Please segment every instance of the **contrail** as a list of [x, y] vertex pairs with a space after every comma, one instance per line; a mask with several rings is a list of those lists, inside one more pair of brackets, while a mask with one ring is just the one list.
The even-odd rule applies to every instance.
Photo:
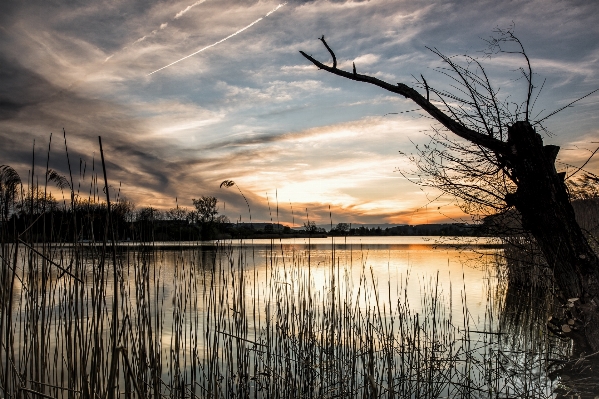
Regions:
[[250, 24], [230, 35], [220, 40], [197, 51], [193, 53], [175, 61], [148, 74], [145, 76], [149, 76], [153, 74], [171, 66], [177, 63], [193, 56], [210, 48], [215, 46], [244, 31], [248, 29], [265, 18], [273, 13], [283, 6], [288, 3], [284, 3], [278, 5], [278, 6], [266, 14], [265, 17], [261, 17]]
[[197, 1], [191, 5], [180, 11], [175, 15], [174, 19], [178, 19], [192, 8], [203, 3], [208, 0], [199, 0]]
[[[107, 57], [104, 61], [105, 64], [109, 60], [115, 55], [127, 49], [132, 46], [145, 40], [149, 37], [156, 35], [159, 31], [163, 30], [168, 27], [168, 22], [160, 23], [159, 29], [155, 29], [150, 33], [139, 38], [129, 45], [124, 47]], [[209, 0], [199, 0], [194, 3], [188, 6], [184, 9], [178, 12], [172, 19], [173, 20], [179, 19], [181, 17], [186, 13], [192, 8], [205, 2]]]

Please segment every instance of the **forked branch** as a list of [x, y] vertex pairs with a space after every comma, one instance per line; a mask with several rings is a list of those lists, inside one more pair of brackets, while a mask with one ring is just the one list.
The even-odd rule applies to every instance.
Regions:
[[399, 94], [413, 101], [425, 111], [449, 130], [458, 136], [473, 143], [505, 156], [509, 156], [508, 144], [487, 135], [484, 135], [469, 128], [451, 118], [433, 104], [414, 89], [402, 83], [397, 83], [397, 85], [393, 85], [374, 77], [356, 73], [355, 69], [351, 72], [345, 71], [337, 68], [337, 64], [336, 57], [333, 51], [326, 42], [323, 35], [320, 39], [331, 55], [333, 59], [333, 66], [329, 67], [302, 51], [299, 52], [317, 67], [333, 74], [357, 81], [373, 84], [393, 93]]
[[[319, 40], [321, 40], [321, 41], [329, 52], [333, 60], [333, 69], [336, 69], [337, 65], [337, 62], [336, 57], [334, 53], [330, 47], [329, 47], [324, 38], [324, 34]], [[354, 74], [355, 72], [355, 63], [354, 65]]]

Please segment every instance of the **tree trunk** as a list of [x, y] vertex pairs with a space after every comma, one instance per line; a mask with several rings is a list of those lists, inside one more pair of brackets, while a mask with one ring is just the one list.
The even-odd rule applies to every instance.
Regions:
[[507, 158], [507, 165], [511, 170], [518, 187], [516, 193], [506, 196], [507, 205], [513, 205], [521, 214], [523, 227], [531, 233], [536, 240], [549, 265], [554, 271], [555, 282], [559, 289], [565, 303], [571, 303], [571, 318], [576, 320], [575, 329], [568, 333], [575, 341], [581, 350], [599, 352], [599, 259], [592, 249], [576, 221], [574, 211], [569, 200], [563, 176], [556, 172], [555, 161], [559, 147], [553, 146], [543, 146], [543, 141], [541, 137], [528, 122], [517, 122], [508, 129], [508, 143], [511, 152]]

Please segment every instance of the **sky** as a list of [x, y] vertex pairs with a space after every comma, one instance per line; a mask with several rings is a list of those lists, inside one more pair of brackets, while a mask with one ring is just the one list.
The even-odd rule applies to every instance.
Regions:
[[[463, 54], [479, 58], [500, 95], [520, 102], [527, 92], [518, 71], [524, 60], [511, 53], [484, 58], [485, 42], [497, 28], [512, 28], [530, 58], [535, 86], [545, 85], [535, 105], [535, 113], [548, 114], [599, 87], [599, 5], [588, 1], [409, 1], [387, 0], [355, 1], [263, 1], [189, 0], [181, 1], [103, 0], [93, 1], [0, 1], [0, 164], [12, 165], [26, 182], [33, 166], [35, 180], [43, 182], [46, 165], [69, 177], [69, 162], [77, 193], [84, 199], [91, 195], [93, 174], [102, 178], [98, 139], [101, 135], [111, 193], [133, 201], [137, 207], [150, 206], [161, 209], [192, 206], [192, 199], [211, 194], [219, 199], [219, 210], [233, 221], [271, 221], [299, 225], [309, 220], [322, 224], [342, 222], [408, 224], [470, 221], [451, 197], [409, 181], [404, 175], [415, 168], [408, 158], [418, 144], [425, 144], [434, 124], [407, 99], [366, 84], [347, 80], [317, 69], [299, 53], [300, 49], [330, 65], [332, 59], [318, 38], [324, 36], [337, 55], [339, 68], [352, 69], [392, 83], [401, 82], [414, 87], [421, 73], [431, 86], [453, 88], [441, 69], [444, 63], [427, 46], [463, 62]], [[545, 143], [561, 146], [557, 169], [572, 171], [583, 164], [599, 144], [599, 92], [546, 120]], [[594, 157], [584, 168], [599, 174], [599, 161]], [[236, 186], [219, 188], [224, 179], [234, 181]], [[56, 187], [54, 196], [63, 198]]]

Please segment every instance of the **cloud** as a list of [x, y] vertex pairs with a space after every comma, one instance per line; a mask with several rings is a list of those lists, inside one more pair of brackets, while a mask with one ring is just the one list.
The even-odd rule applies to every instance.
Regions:
[[[32, 147], [35, 140], [37, 150], [36, 163], [40, 164], [45, 155], [45, 150], [40, 151], [47, 143], [50, 132], [54, 132], [53, 149], [50, 166], [63, 174], [68, 174], [64, 150], [56, 136], [62, 136], [62, 127], [65, 127], [72, 163], [81, 158], [91, 169], [92, 158], [98, 154], [98, 136], [102, 136], [111, 180], [115, 184], [123, 182], [125, 192], [130, 188], [134, 191], [139, 187], [152, 191], [175, 195], [172, 178], [182, 166], [167, 159], [164, 154], [156, 151], [156, 143], [148, 139], [144, 123], [134, 116], [133, 110], [109, 102], [85, 98], [68, 91], [62, 91], [38, 75], [6, 59], [2, 59], [3, 70], [0, 74], [0, 85], [5, 88], [3, 95], [9, 98], [21, 98], [19, 103], [0, 100], [0, 139], [3, 143], [2, 162], [14, 166], [23, 177], [31, 166]], [[169, 145], [163, 142], [159, 146], [168, 153]], [[131, 195], [132, 199], [143, 203], [143, 197]]]
[[[136, 40], [132, 43], [134, 45], [143, 41], [147, 38], [147, 35], [145, 35], [140, 38]], [[112, 56], [108, 58], [106, 59], [108, 59], [112, 57]]]
[[[496, 26], [506, 27], [514, 20], [517, 34], [528, 49], [539, 83], [548, 78], [535, 109], [552, 111], [598, 87], [599, 9], [583, 3], [517, 0], [509, 3], [457, 1], [428, 3], [388, 0], [373, 2], [335, 1], [293, 1], [273, 15], [279, 1], [172, 1], [71, 3], [34, 1], [0, 3], [0, 131], [2, 163], [14, 164], [24, 176], [29, 171], [34, 138], [37, 164], [42, 165], [49, 134], [53, 132], [51, 164], [65, 174], [67, 168], [59, 138], [65, 126], [72, 161], [80, 158], [87, 164], [86, 191], [90, 189], [88, 178], [94, 156], [97, 170], [97, 137], [103, 138], [111, 180], [138, 203], [168, 208], [177, 196], [181, 205], [191, 206], [190, 199], [203, 194], [221, 197], [230, 213], [248, 217], [245, 203], [236, 192], [217, 188], [225, 178], [236, 180], [252, 204], [252, 220], [269, 220], [266, 192], [271, 200], [275, 191], [296, 210], [308, 208], [315, 219], [328, 220], [328, 206], [340, 221], [425, 221], [446, 218], [458, 209], [446, 198], [439, 209], [419, 209], [429, 201], [419, 189], [392, 171], [409, 166], [397, 151], [411, 152], [413, 142], [423, 142], [431, 123], [409, 102], [380, 89], [321, 72], [297, 53], [301, 49], [328, 63], [329, 54], [317, 38], [324, 35], [336, 53], [340, 67], [350, 70], [354, 61], [359, 72], [411, 85], [422, 72], [432, 86], [453, 90], [442, 74], [432, 72], [443, 63], [425, 47], [436, 47], [446, 55], [476, 54]], [[586, 153], [573, 147], [595, 139], [598, 119], [596, 98], [588, 98], [548, 120], [548, 128], [557, 135], [545, 137], [547, 143], [562, 145], [560, 161], [580, 166]], [[521, 59], [506, 57], [483, 60], [493, 83], [504, 97], [516, 102], [525, 93], [516, 77]], [[220, 43], [217, 51], [206, 51], [148, 79], [145, 74], [204, 48], [201, 44]], [[240, 27], [260, 18], [259, 26], [239, 32]], [[290, 205], [280, 214], [291, 221]], [[221, 42], [235, 31], [236, 39]], [[596, 171], [599, 165], [592, 161], [588, 165]]]

